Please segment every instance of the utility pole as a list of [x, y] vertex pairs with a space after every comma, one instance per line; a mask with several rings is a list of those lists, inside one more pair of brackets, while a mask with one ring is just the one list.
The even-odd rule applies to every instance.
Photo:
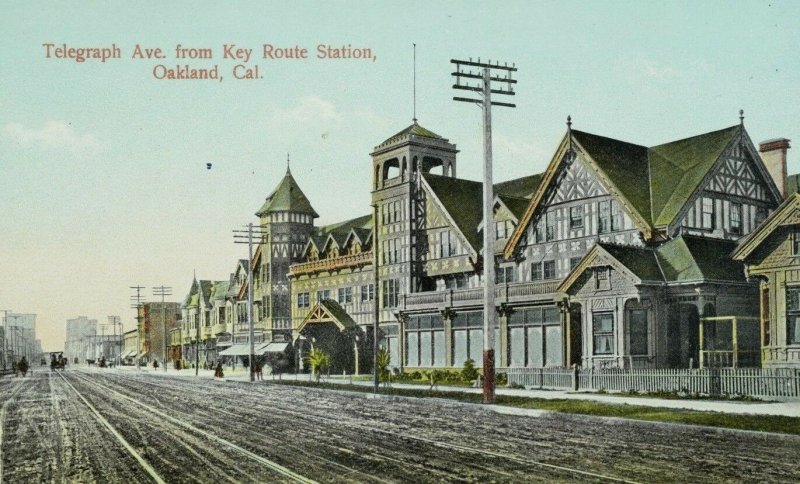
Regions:
[[[115, 357], [115, 366], [121, 366], [122, 342], [122, 333], [121, 320], [120, 316], [111, 315], [106, 318], [108, 318], [108, 322], [113, 328], [114, 345], [117, 349]], [[117, 328], [118, 324], [120, 327], [120, 334], [118, 339], [117, 337]]]
[[[491, 115], [491, 105], [515, 108], [515, 104], [491, 101], [491, 94], [514, 95], [513, 85], [518, 81], [512, 79], [512, 74], [517, 71], [514, 65], [486, 62], [488, 63], [470, 61], [450, 60], [456, 67], [456, 71], [451, 74], [455, 77], [454, 89], [471, 91], [480, 93], [482, 99], [454, 97], [456, 101], [479, 104], [483, 111], [484, 162], [483, 205], [483, 255], [484, 293], [483, 360], [484, 379], [483, 384], [483, 404], [493, 404], [495, 400], [494, 334], [497, 318], [494, 293], [495, 267], [494, 255], [495, 235], [493, 212], [492, 150]], [[501, 84], [499, 88], [493, 89], [491, 83]], [[473, 66], [477, 71], [473, 72]]]
[[8, 339], [8, 324], [7, 326], [8, 313], [12, 312], [12, 310], [0, 310], [4, 313], [3, 322], [3, 345], [2, 349], [3, 359], [3, 370], [7, 371], [7, 367], [8, 353], [7, 355], [8, 347], [7, 343]]
[[137, 347], [136, 362], [137, 370], [140, 369], [140, 361], [142, 345], [141, 338], [141, 331], [142, 333], [141, 322], [143, 318], [140, 314], [140, 309], [142, 305], [143, 298], [141, 294], [141, 290], [144, 289], [144, 286], [140, 286], [130, 286], [130, 288], [136, 291], [135, 296], [131, 296], [131, 307], [136, 309], [137, 331]]
[[162, 285], [157, 287], [153, 287], [153, 292], [154, 296], [161, 296], [162, 308], [162, 318], [164, 345], [163, 371], [167, 372], [167, 363], [168, 359], [167, 354], [167, 324], [166, 317], [165, 296], [172, 295], [172, 288]]
[[261, 236], [260, 242], [263, 243], [265, 236], [269, 234], [260, 227], [254, 233], [253, 224], [249, 223], [246, 231], [240, 230], [234, 230], [234, 243], [248, 243], [248, 299], [247, 310], [249, 333], [249, 370], [251, 383], [255, 381], [254, 366], [255, 353], [254, 344], [253, 302], [253, 234]]

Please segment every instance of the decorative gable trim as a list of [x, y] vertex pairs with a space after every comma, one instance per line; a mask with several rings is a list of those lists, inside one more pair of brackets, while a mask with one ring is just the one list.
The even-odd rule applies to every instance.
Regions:
[[[569, 140], [570, 136], [569, 131], [563, 138], [546, 171], [540, 184], [522, 218], [509, 239], [502, 255], [507, 259], [511, 258], [528, 226], [532, 223], [539, 208], [547, 194], [554, 185], [565, 161], [570, 145]], [[620, 205], [631, 218], [634, 224], [644, 235], [645, 240], [650, 239], [652, 235], [652, 229], [649, 224], [603, 172], [595, 161], [573, 136], [572, 139], [573, 149], [582, 156], [587, 168], [591, 171], [601, 184], [617, 201]]]
[[757, 229], [741, 240], [739, 244], [732, 254], [733, 260], [743, 261], [747, 258], [763, 243], [768, 239], [777, 228], [783, 225], [787, 225], [794, 224], [794, 216], [797, 210], [800, 210], [800, 193], [794, 193], [785, 200]]

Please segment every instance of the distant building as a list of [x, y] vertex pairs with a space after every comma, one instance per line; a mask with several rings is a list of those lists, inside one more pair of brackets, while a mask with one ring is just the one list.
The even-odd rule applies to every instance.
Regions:
[[177, 302], [145, 302], [138, 307], [139, 335], [142, 354], [142, 362], [147, 363], [157, 361], [162, 364], [166, 361], [165, 354], [169, 355], [169, 348], [164, 344], [169, 342], [168, 335], [170, 330], [179, 326], [182, 318], [181, 313], [181, 304]]
[[70, 364], [79, 363], [83, 363], [88, 359], [94, 359], [95, 357], [93, 342], [97, 334], [97, 329], [98, 325], [96, 319], [89, 319], [85, 316], [78, 316], [77, 318], [67, 320], [65, 348], [64, 355], [68, 360]]

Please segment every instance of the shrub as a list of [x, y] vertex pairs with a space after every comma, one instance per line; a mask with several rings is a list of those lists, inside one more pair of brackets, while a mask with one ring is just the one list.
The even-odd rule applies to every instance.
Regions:
[[475, 362], [471, 359], [469, 359], [464, 362], [463, 370], [461, 371], [462, 379], [470, 382], [478, 379], [479, 373], [475, 366]]

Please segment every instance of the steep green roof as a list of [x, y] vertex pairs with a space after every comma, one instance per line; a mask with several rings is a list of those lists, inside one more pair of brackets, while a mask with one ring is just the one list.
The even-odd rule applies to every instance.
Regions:
[[656, 227], [670, 224], [731, 141], [740, 133], [741, 127], [737, 125], [731, 127], [650, 148], [652, 208], [652, 222]]
[[617, 245], [605, 243], [599, 243], [598, 245], [626, 267], [643, 282], [650, 281], [663, 282], [664, 278], [654, 251], [652, 249]]
[[483, 241], [476, 230], [482, 219], [482, 183], [427, 173], [424, 178], [461, 233], [476, 252], [480, 251]]
[[328, 225], [318, 228], [318, 234], [325, 236], [333, 232], [344, 232], [346, 235], [351, 229], [356, 228], [371, 230], [373, 225], [372, 220], [372, 215], [366, 215]]
[[255, 214], [260, 217], [269, 212], [284, 212], [289, 211], [308, 214], [314, 217], [319, 217], [291, 174], [290, 170], [287, 168], [286, 175], [272, 193], [267, 197], [265, 202], [262, 206]]
[[532, 198], [543, 178], [544, 173], [541, 173], [532, 175], [510, 180], [503, 182], [494, 184], [494, 189], [496, 194], [528, 199]]
[[498, 193], [498, 197], [508, 209], [514, 216], [518, 220], [521, 218], [525, 210], [530, 203], [530, 199], [510, 196], [499, 194]]
[[571, 131], [575, 139], [624, 197], [628, 200], [639, 215], [651, 226], [658, 227], [671, 224], [729, 144], [740, 133], [741, 127], [737, 125], [728, 128], [648, 148], [638, 145], [575, 130]]
[[415, 121], [414, 123], [392, 136], [386, 139], [381, 145], [392, 142], [411, 135], [435, 139], [444, 139], [443, 137], [421, 126]]
[[319, 303], [347, 330], [351, 330], [357, 328], [357, 324], [351, 317], [335, 300], [325, 299]]
[[650, 191], [648, 186], [650, 176], [648, 162], [648, 151], [646, 147], [609, 138], [595, 135], [576, 130], [572, 130], [573, 137], [587, 152], [614, 185], [633, 206], [633, 207], [648, 223], [652, 223], [650, 215]]
[[722, 281], [737, 282], [746, 282], [743, 262], [732, 260], [731, 255], [736, 246], [736, 242], [709, 238], [684, 235], [669, 241], [656, 249], [662, 269], [668, 282]]

